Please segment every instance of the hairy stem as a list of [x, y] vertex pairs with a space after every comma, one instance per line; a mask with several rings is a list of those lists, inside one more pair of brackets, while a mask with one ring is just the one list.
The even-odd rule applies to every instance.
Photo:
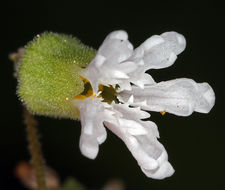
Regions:
[[37, 190], [47, 190], [45, 179], [45, 173], [44, 175], [45, 166], [44, 161], [41, 150], [41, 146], [39, 142], [39, 140], [37, 126], [36, 122], [32, 114], [25, 108], [24, 109], [24, 113], [25, 121], [27, 129], [27, 135], [29, 146], [30, 153], [31, 155], [31, 159], [35, 172], [37, 186]]

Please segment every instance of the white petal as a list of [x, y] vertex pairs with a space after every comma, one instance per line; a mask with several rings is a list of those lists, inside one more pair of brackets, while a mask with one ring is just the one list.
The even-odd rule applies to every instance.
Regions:
[[158, 170], [148, 170], [144, 168], [142, 168], [142, 170], [145, 174], [147, 176], [154, 179], [163, 179], [167, 177], [170, 177], [172, 174], [173, 176], [174, 170], [170, 163], [168, 162], [164, 162]]
[[[105, 123], [104, 121], [105, 126], [122, 139], [142, 169], [146, 171], [157, 172], [156, 178], [161, 178], [163, 174], [164, 176], [168, 175], [168, 170], [164, 169], [164, 163], [168, 161], [168, 157], [165, 149], [162, 144], [161, 145], [157, 139], [159, 136], [158, 132], [157, 127], [153, 122], [149, 121], [142, 121], [141, 118], [146, 114], [150, 115], [139, 108], [130, 108], [127, 103], [124, 104], [112, 104], [110, 108], [114, 110], [114, 114], [110, 117], [106, 118]], [[133, 102], [133, 98], [132, 95], [129, 99], [129, 103]]]
[[123, 130], [125, 134], [126, 133], [130, 133], [132, 135], [142, 135], [147, 134], [147, 130], [144, 129], [146, 128], [142, 127], [142, 125], [137, 122], [133, 120], [124, 119], [120, 118], [122, 119], [118, 119], [119, 123], [120, 127], [121, 125], [121, 130]]
[[[183, 79], [177, 79], [159, 83], [145, 87], [145, 89], [141, 90], [134, 86], [132, 91], [121, 92], [120, 95], [125, 102], [132, 93], [134, 96], [134, 106], [140, 105], [144, 109], [152, 111], [164, 111], [172, 113], [178, 115], [182, 116], [186, 116], [190, 115], [193, 111], [205, 113], [209, 112], [213, 106], [215, 101], [215, 96], [213, 91], [211, 87], [206, 83], [197, 83], [190, 79], [181, 78]], [[141, 102], [146, 101], [147, 105], [141, 105]]]
[[95, 159], [97, 155], [99, 150], [99, 146], [98, 143], [94, 137], [94, 136], [87, 135], [83, 134], [81, 134], [80, 141], [80, 149], [82, 154], [87, 157], [91, 159]]
[[202, 97], [203, 98], [200, 98], [198, 102], [198, 106], [196, 106], [196, 111], [199, 112], [204, 113], [208, 113], [211, 109], [215, 103], [215, 94], [213, 90], [209, 84], [207, 83], [199, 83], [201, 84], [196, 84], [198, 85], [199, 93], [201, 93]]
[[131, 72], [128, 74], [129, 78], [128, 81], [136, 85], [142, 89], [147, 85], [149, 84], [153, 84], [155, 83], [151, 76], [145, 73], [147, 70], [152, 69], [158, 69], [168, 67], [172, 65], [175, 61], [177, 59], [177, 55], [181, 53], [184, 49], [186, 44], [184, 37], [182, 35], [175, 32], [166, 32], [168, 33], [163, 33], [161, 36], [155, 35], [146, 40], [146, 41], [137, 48], [136, 48], [131, 56], [131, 57], [127, 59], [132, 62], [135, 62], [138, 67], [135, 71]]
[[152, 69], [158, 69], [168, 67], [172, 65], [175, 61], [177, 57], [177, 55], [181, 53], [185, 48], [186, 44], [185, 38], [182, 35], [175, 32], [166, 32], [159, 36], [156, 35], [149, 38], [134, 51], [134, 57], [138, 58], [137, 54], [140, 55], [141, 50], [139, 49], [144, 49], [145, 52], [141, 58], [139, 55], [139, 59], [142, 58], [145, 64], [145, 70]]
[[138, 142], [135, 137], [132, 136], [127, 133], [124, 133], [122, 129], [121, 131], [121, 128], [109, 122], [105, 122], [105, 125], [114, 133], [123, 140], [126, 145], [139, 164], [139, 165], [143, 165], [146, 168], [151, 169], [155, 169], [158, 167], [158, 163], [143, 150], [140, 146]]
[[125, 79], [129, 79], [128, 73], [135, 71], [137, 67], [135, 63], [130, 61], [126, 61], [132, 54], [133, 50], [133, 46], [128, 40], [128, 34], [124, 31], [116, 31], [109, 34], [104, 41], [100, 47], [95, 58], [92, 61], [86, 68], [81, 70], [81, 75], [89, 80], [92, 86], [94, 92], [97, 93], [99, 84], [108, 85], [113, 85], [121, 83], [121, 81]]
[[150, 139], [152, 137], [159, 138], [160, 136], [159, 137], [159, 132], [157, 126], [154, 122], [150, 121], [142, 121], [141, 123], [143, 127], [144, 125], [145, 129], [149, 131], [148, 134], [149, 136], [150, 134]]
[[143, 83], [141, 84], [148, 85], [156, 83], [155, 82], [151, 76], [152, 75], [146, 74], [148, 73], [143, 73], [143, 74], [138, 77], [140, 78], [137, 78], [137, 79], [133, 81], [132, 79], [131, 82], [137, 85], [139, 83]]
[[107, 133], [105, 128], [103, 124], [103, 118], [99, 119], [97, 115], [97, 117], [95, 123], [95, 127], [97, 139], [98, 144], [102, 144], [106, 139], [107, 137]]
[[136, 63], [129, 61], [125, 61], [127, 62], [123, 62], [117, 65], [119, 66], [117, 67], [120, 71], [121, 70], [126, 73], [130, 73], [134, 71], [138, 68], [138, 65]]
[[129, 77], [125, 72], [117, 70], [112, 71], [114, 70], [112, 70], [109, 75], [114, 78], [126, 79], [130, 78]]
[[166, 167], [165, 163], [168, 163], [168, 159], [167, 154], [164, 148], [151, 133], [151, 130], [149, 130], [149, 133], [145, 135], [136, 135], [138, 136], [131, 135], [123, 130], [122, 131], [122, 126], [118, 126], [110, 122], [105, 122], [105, 124], [108, 128], [122, 139], [142, 169], [145, 173], [149, 171], [150, 171], [153, 178], [160, 178], [158, 179], [165, 177], [170, 175], [168, 174], [172, 174], [170, 169], [172, 168]]
[[106, 131], [103, 125], [103, 118], [99, 117], [100, 115], [104, 113], [104, 108], [102, 104], [100, 99], [95, 98], [97, 99], [92, 100], [92, 97], [81, 100], [74, 100], [74, 105], [77, 106], [80, 111], [80, 115], [81, 125], [82, 126], [81, 130], [80, 145], [80, 149], [83, 155], [91, 159], [95, 159], [98, 153], [99, 149], [99, 144], [103, 143], [105, 141], [106, 137], [107, 136]]
[[132, 60], [142, 59], [147, 52], [148, 51], [155, 46], [156, 46], [164, 42], [164, 40], [161, 36], [155, 35], [152, 36], [143, 42], [140, 46], [135, 49], [131, 57]]
[[154, 47], [155, 46], [160, 44], [166, 41], [160, 36], [156, 35], [155, 35], [151, 37], [146, 40], [142, 45], [145, 51], [147, 51]]
[[107, 64], [113, 64], [121, 62], [125, 60], [132, 54], [133, 50], [132, 45], [128, 40], [128, 36], [126, 32], [124, 31], [114, 31], [108, 35], [100, 47], [97, 53], [105, 57], [110, 62]]
[[116, 110], [121, 113], [123, 118], [137, 120], [137, 121], [140, 120], [141, 122], [141, 119], [145, 119], [150, 117], [150, 114], [145, 111], [141, 110], [140, 107], [137, 107], [133, 108], [129, 107], [129, 103], [130, 104], [134, 103], [132, 101], [132, 97], [134, 96], [131, 96], [128, 101], [128, 105], [127, 103], [125, 104], [115, 104], [114, 103], [113, 108]]
[[96, 55], [95, 60], [95, 64], [97, 68], [100, 68], [102, 66], [106, 59], [104, 56], [100, 55]]
[[127, 32], [126, 32], [122, 30], [118, 30], [118, 31], [111, 32], [108, 36], [108, 38], [113, 39], [123, 40], [127, 40], [128, 39], [128, 35]]
[[132, 90], [132, 89], [131, 85], [129, 81], [121, 81], [119, 84], [118, 82], [119, 88], [117, 91], [118, 92], [120, 92], [124, 90], [128, 90], [128, 91]]
[[[134, 102], [134, 98], [132, 94], [128, 100], [128, 104], [130, 104]], [[127, 107], [127, 106], [126, 105], [126, 107]]]
[[[126, 137], [122, 139], [125, 143], [130, 151], [137, 161], [140, 166], [147, 169], [153, 170], [159, 167], [158, 163], [157, 163], [156, 159], [155, 159], [148, 154], [142, 146], [144, 145], [142, 143], [141, 145], [137, 138], [133, 137], [129, 136], [131, 137]], [[142, 137], [140, 138], [144, 138], [146, 137]]]
[[149, 177], [157, 179], [161, 179], [171, 176], [175, 171], [168, 161], [168, 156], [166, 151], [162, 144], [157, 140], [159, 133], [156, 124], [150, 121], [142, 121], [150, 116], [150, 114], [140, 109], [145, 109], [151, 111], [164, 111], [183, 116], [189, 115], [194, 111], [208, 113], [214, 104], [215, 100], [215, 95], [211, 87], [206, 83], [197, 83], [190, 79], [177, 79], [165, 82], [156, 83], [150, 75], [145, 72], [149, 69], [158, 69], [168, 67], [174, 63], [178, 55], [185, 49], [186, 43], [185, 39], [182, 35], [175, 32], [167, 32], [160, 35], [153, 36], [146, 41], [133, 51], [133, 45], [129, 42], [127, 33], [124, 31], [115, 31], [108, 35], [100, 47], [96, 56], [87, 67], [81, 71], [81, 75], [89, 80], [95, 94], [97, 94], [99, 84], [106, 85], [120, 86], [117, 90], [118, 98], [122, 103], [116, 104], [113, 102], [110, 104], [105, 103], [99, 98], [95, 97], [94, 101], [91, 97], [81, 100], [75, 100], [74, 104], [80, 111], [81, 123], [82, 127], [80, 141], [80, 147], [82, 154], [92, 159], [97, 156], [99, 149], [99, 145], [105, 141], [107, 136], [106, 130], [103, 124], [124, 141], [124, 142], [140, 166], [143, 172]]
[[186, 41], [183, 35], [180, 34], [176, 32], [166, 32], [162, 34], [161, 33], [161, 37], [163, 37], [163, 39], [169, 43], [169, 45], [172, 49], [172, 50], [176, 55], [179, 54], [185, 49], [186, 45]]
[[[133, 72], [132, 70], [129, 74], [128, 72], [129, 79], [125, 81], [121, 81], [124, 82], [130, 83], [134, 84], [139, 87], [143, 89], [145, 85], [147, 85], [154, 84], [155, 82], [151, 76], [148, 74], [144, 72], [146, 71], [143, 60], [140, 60], [136, 62], [136, 67], [137, 67]], [[123, 90], [128, 90], [124, 88], [125, 89], [120, 89], [120, 91]], [[123, 86], [121, 83], [118, 85]]]

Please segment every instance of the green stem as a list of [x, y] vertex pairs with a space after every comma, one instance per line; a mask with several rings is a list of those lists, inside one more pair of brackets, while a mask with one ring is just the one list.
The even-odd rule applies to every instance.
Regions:
[[44, 175], [45, 166], [44, 161], [41, 150], [41, 146], [39, 142], [39, 140], [37, 126], [36, 122], [32, 114], [25, 108], [24, 110], [25, 124], [26, 122], [27, 131], [27, 135], [29, 146], [30, 153], [31, 155], [31, 159], [35, 172], [37, 186], [37, 190], [47, 190], [45, 179], [45, 173]]

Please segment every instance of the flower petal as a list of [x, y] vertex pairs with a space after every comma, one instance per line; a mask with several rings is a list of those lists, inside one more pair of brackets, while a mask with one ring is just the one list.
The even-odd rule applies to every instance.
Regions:
[[[131, 152], [134, 157], [137, 161], [141, 168], [147, 176], [150, 176], [149, 173], [155, 178], [162, 178], [166, 177], [170, 174], [172, 175], [171, 169], [170, 167], [166, 167], [165, 163], [168, 163], [168, 157], [165, 148], [159, 143], [157, 139], [152, 132], [151, 128], [148, 129], [148, 133], [144, 135], [135, 135], [131, 134], [127, 131], [123, 131], [123, 125], [119, 126], [112, 122], [104, 122], [107, 127], [108, 128], [119, 137], [123, 140], [126, 145]], [[152, 174], [157, 173], [154, 175]]]
[[119, 31], [115, 31], [109, 34], [103, 42], [98, 51], [98, 53], [106, 58], [108, 62], [107, 64], [113, 64], [121, 62], [127, 59], [131, 55], [133, 51], [133, 47], [132, 45], [128, 40], [128, 36], [126, 32], [121, 30]]
[[82, 70], [81, 73], [83, 77], [87, 78], [90, 82], [92, 86], [94, 92], [97, 93], [99, 84], [108, 85], [114, 85], [122, 82], [120, 81], [126, 79], [130, 77], [126, 74], [133, 71], [138, 67], [133, 62], [129, 61], [123, 62], [130, 57], [133, 51], [133, 46], [128, 40], [128, 34], [124, 31], [116, 31], [109, 34], [104, 41], [100, 47], [98, 51], [96, 56], [88, 66], [88, 67]]
[[87, 157], [91, 159], [95, 159], [97, 155], [99, 150], [99, 146], [97, 141], [94, 135], [93, 136], [89, 135], [88, 135], [81, 133], [80, 141], [79, 146], [82, 154]]
[[[154, 35], [148, 39], [137, 48], [133, 52], [131, 56], [126, 61], [135, 63], [137, 67], [131, 66], [128, 68], [134, 68], [128, 74], [129, 77], [127, 81], [132, 83], [143, 89], [146, 85], [155, 84], [155, 83], [151, 76], [145, 72], [150, 69], [158, 69], [168, 67], [174, 63], [177, 58], [177, 55], [181, 53], [185, 49], [186, 43], [185, 39], [182, 35], [175, 32], [167, 32], [160, 35]], [[117, 91], [130, 90], [130, 88], [125, 89], [123, 84], [124, 80], [122, 82], [118, 83], [121, 88]]]
[[[126, 102], [130, 95], [134, 95], [134, 101], [133, 106], [139, 106], [143, 109], [151, 111], [164, 111], [172, 113], [176, 115], [184, 116], [188, 116], [194, 111], [204, 113], [208, 113], [214, 105], [215, 100], [215, 96], [213, 91], [209, 84], [205, 83], [197, 83], [190, 79], [183, 78], [181, 79], [177, 79], [158, 83], [154, 85], [150, 85], [145, 87], [145, 89], [141, 90], [133, 85], [132, 91], [125, 91], [120, 93], [120, 99]], [[147, 101], [145, 105], [143, 105], [143, 101]]]
[[97, 95], [99, 84], [116, 86], [117, 97], [121, 103], [116, 104], [113, 102], [109, 104], [102, 102], [101, 98], [96, 97], [93, 101], [91, 97], [73, 103], [79, 108], [82, 127], [80, 142], [80, 148], [82, 153], [88, 157], [94, 159], [98, 153], [99, 145], [105, 141], [107, 135], [104, 125], [108, 128], [120, 138], [122, 139], [140, 166], [143, 172], [149, 177], [157, 179], [162, 179], [170, 176], [174, 173], [174, 169], [168, 161], [168, 155], [163, 145], [157, 140], [159, 133], [156, 124], [150, 121], [142, 121], [151, 115], [141, 109], [152, 111], [164, 111], [183, 116], [189, 116], [193, 111], [205, 113], [208, 113], [213, 106], [215, 101], [215, 95], [209, 84], [205, 83], [197, 83], [190, 79], [182, 78], [164, 82], [156, 83], [151, 76], [144, 72], [150, 69], [159, 69], [167, 67], [174, 63], [178, 55], [185, 49], [186, 43], [185, 39], [182, 35], [175, 32], [167, 32], [160, 35], [156, 35], [151, 37], [133, 51], [133, 46], [128, 40], [128, 34], [124, 31], [115, 31], [108, 35], [99, 49], [96, 56], [88, 66], [81, 71], [82, 75], [90, 81], [93, 90]]
[[139, 108], [141, 107], [136, 107], [132, 108], [128, 106], [133, 103], [132, 101], [132, 97], [134, 96], [131, 96], [128, 101], [130, 100], [130, 101], [128, 105], [128, 103], [123, 104], [119, 103], [121, 104], [113, 104], [113, 108], [122, 114], [124, 118], [136, 120], [145, 119], [151, 116], [150, 115], [150, 114], [145, 111], [143, 111]]
[[105, 128], [104, 129], [102, 118], [99, 118], [99, 116], [104, 110], [104, 108], [102, 104], [100, 99], [95, 98], [97, 99], [92, 100], [92, 97], [81, 100], [76, 100], [74, 101], [74, 105], [78, 107], [80, 111], [81, 126], [82, 126], [80, 141], [80, 149], [83, 155], [91, 159], [95, 159], [98, 153], [99, 148], [99, 144], [103, 143], [105, 141], [107, 134]]
[[121, 126], [118, 126], [114, 124], [111, 122], [104, 122], [107, 127], [108, 128], [119, 137], [122, 139], [137, 161], [139, 165], [146, 167], [144, 168], [152, 169], [156, 169], [158, 166], [158, 164], [155, 159], [154, 159], [147, 154], [141, 147], [138, 142], [136, 138], [128, 133], [127, 133], [122, 130], [121, 131]]
[[168, 161], [165, 161], [158, 170], [150, 170], [143, 168], [142, 169], [142, 170], [145, 174], [147, 176], [154, 179], [164, 179], [164, 178], [172, 176], [175, 171], [171, 165]]
[[123, 129], [124, 133], [130, 133], [132, 135], [143, 135], [147, 133], [147, 132], [144, 127], [141, 127], [143, 126], [139, 123], [133, 120], [118, 118], [119, 125], [122, 126], [122, 131]]
[[143, 170], [148, 171], [153, 173], [158, 171], [162, 175], [158, 175], [160, 179], [163, 175], [162, 171], [166, 172], [164, 176], [168, 175], [169, 171], [165, 169], [163, 170], [161, 169], [162, 165], [164, 168], [164, 163], [168, 161], [168, 157], [165, 149], [161, 143], [157, 139], [159, 135], [157, 127], [154, 122], [148, 121], [143, 121], [140, 119], [150, 116], [149, 114], [139, 109], [139, 107], [131, 108], [129, 106], [133, 101], [133, 96], [131, 96], [127, 103], [121, 104], [116, 104], [112, 103], [110, 109], [114, 111], [114, 113], [105, 118], [104, 125], [109, 129], [115, 134], [122, 139], [142, 169]]
[[144, 62], [145, 66], [145, 71], [149, 69], [158, 69], [168, 67], [172, 65], [175, 61], [177, 57], [177, 55], [181, 53], [185, 48], [186, 44], [185, 38], [180, 34], [176, 32], [167, 32], [160, 35], [161, 36], [155, 35], [153, 36], [148, 39], [142, 44], [137, 48], [135, 50], [131, 59], [140, 60], [141, 58]]

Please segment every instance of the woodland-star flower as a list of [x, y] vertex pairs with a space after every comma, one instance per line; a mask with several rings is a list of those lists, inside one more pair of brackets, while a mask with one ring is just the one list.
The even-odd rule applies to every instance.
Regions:
[[175, 32], [167, 32], [160, 35], [155, 35], [149, 38], [137, 48], [134, 50], [132, 45], [128, 40], [128, 34], [124, 31], [115, 31], [108, 35], [100, 47], [95, 57], [88, 66], [81, 71], [82, 78], [85, 83], [85, 88], [84, 92], [76, 96], [73, 103], [80, 111], [80, 118], [82, 127], [80, 141], [80, 147], [82, 154], [93, 160], [97, 155], [99, 150], [99, 145], [105, 141], [107, 135], [105, 127], [106, 127], [122, 139], [138, 163], [144, 173], [149, 177], [157, 179], [162, 179], [170, 176], [174, 173], [174, 169], [168, 161], [168, 155], [163, 145], [158, 141], [159, 133], [155, 122], [142, 120], [151, 117], [147, 111], [169, 112], [181, 116], [188, 116], [194, 111], [204, 113], [208, 113], [214, 105], [215, 97], [214, 92], [208, 83], [197, 83], [191, 79], [184, 78], [156, 83], [153, 79], [146, 71], [150, 69], [159, 69], [171, 66], [175, 61], [178, 55], [185, 49], [186, 43], [185, 39], [182, 35]]

